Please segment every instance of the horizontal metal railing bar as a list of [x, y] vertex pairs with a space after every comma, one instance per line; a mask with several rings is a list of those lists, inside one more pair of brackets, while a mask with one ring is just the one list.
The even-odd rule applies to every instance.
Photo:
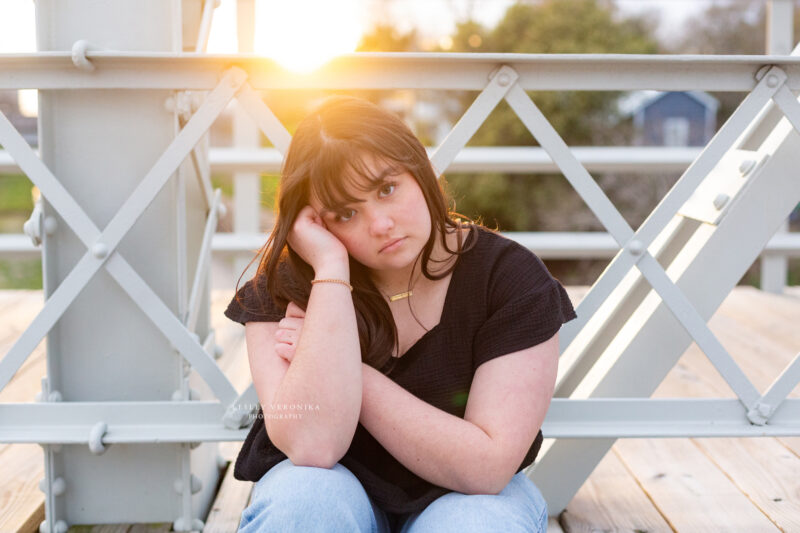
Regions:
[[800, 399], [786, 399], [766, 425], [754, 425], [749, 422], [744, 408], [738, 399], [693, 399], [599, 398], [584, 400], [553, 398], [542, 428], [543, 435], [548, 438], [630, 438], [795, 436], [800, 435]]
[[[572, 147], [572, 153], [587, 170], [595, 172], [683, 172], [701, 152], [702, 147]], [[460, 151], [444, 173], [464, 172], [537, 173], [560, 172], [559, 167], [541, 147], [466, 147]], [[283, 158], [276, 149], [267, 148], [257, 149], [211, 148], [209, 156], [212, 172], [262, 172], [279, 173]], [[0, 172], [4, 169], [2, 155], [0, 151]], [[431, 154], [434, 149], [427, 149]]]
[[[76, 402], [0, 403], [0, 443], [88, 444], [90, 434], [97, 423], [105, 423], [107, 428], [102, 443], [145, 443], [223, 441], [243, 441], [250, 428], [234, 430], [226, 428], [221, 421], [223, 407], [217, 402]], [[785, 436], [800, 435], [800, 399], [787, 399], [766, 425], [754, 425], [749, 422], [740, 401], [736, 399], [691, 399], [603, 398], [584, 400], [554, 398], [541, 430], [547, 438], [652, 438]]]
[[270, 59], [254, 55], [217, 55], [190, 53], [175, 54], [107, 51], [88, 51], [86, 56], [96, 69], [88, 73], [74, 66], [71, 51], [0, 55], [0, 89], [79, 89], [102, 88], [193, 90], [210, 90], [218, 83], [221, 72], [234, 65], [249, 72], [249, 84], [256, 89], [291, 89], [314, 88], [347, 89], [405, 89], [483, 90], [488, 74], [499, 64], [509, 65], [518, 73], [520, 86], [527, 90], [679, 90], [748, 91], [756, 85], [755, 75], [762, 65], [778, 65], [789, 73], [788, 88], [800, 90], [800, 58], [780, 55], [653, 55], [631, 54], [472, 54], [446, 53], [356, 53], [339, 56], [310, 75], [291, 72]]
[[[572, 147], [572, 153], [587, 170], [597, 172], [683, 172], [700, 154], [702, 147]], [[534, 173], [559, 172], [558, 167], [544, 150], [538, 147], [465, 147], [456, 157], [453, 163], [448, 167], [447, 172], [479, 172]], [[279, 151], [273, 148], [248, 149], [244, 148], [210, 148], [209, 161], [212, 172], [256, 172], [279, 173], [282, 161], [282, 157]], [[0, 150], [0, 174], [21, 172], [18, 166], [6, 151]], [[434, 149], [428, 148], [429, 153], [433, 153]]]
[[216, 441], [243, 441], [250, 427], [235, 430], [225, 427], [222, 420], [225, 409], [219, 402], [201, 401], [107, 402], [96, 402], [0, 403], [0, 443], [88, 444], [90, 433], [96, 424], [103, 421], [108, 427], [102, 439], [102, 443], [150, 443]]
[[[620, 249], [613, 238], [606, 232], [500, 232], [504, 235], [518, 242], [544, 259], [555, 259], [612, 258]], [[212, 252], [217, 255], [221, 255], [246, 252], [255, 252], [265, 244], [267, 234], [259, 234], [216, 233], [212, 240]], [[34, 246], [29, 238], [23, 234], [0, 234], [0, 258], [14, 258], [27, 259], [39, 257], [40, 249]], [[762, 254], [779, 255], [790, 257], [800, 257], [800, 232], [777, 234], [768, 242]]]

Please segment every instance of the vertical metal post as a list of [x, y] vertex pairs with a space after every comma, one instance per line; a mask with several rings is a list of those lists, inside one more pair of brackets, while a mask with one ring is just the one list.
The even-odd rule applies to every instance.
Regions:
[[[45, 520], [39, 528], [44, 532], [63, 532], [73, 524], [174, 522], [176, 531], [198, 529], [212, 501], [218, 478], [216, 442], [197, 446], [178, 443], [142, 444], [102, 444], [104, 421], [98, 419], [92, 444], [45, 446]], [[39, 90], [39, 130], [41, 158], [98, 228], [104, 229], [178, 132], [177, 111], [166, 108], [170, 90]], [[182, 360], [167, 340], [105, 270], [101, 270], [90, 280], [47, 336], [47, 374], [42, 401], [145, 401], [186, 399], [187, 381]], [[39, 51], [74, 51], [99, 49], [146, 52], [181, 52], [181, 2], [156, 0], [119, 0], [115, 2], [38, 0], [36, 6], [37, 47]], [[193, 262], [201, 247], [205, 204], [196, 179], [172, 177], [116, 248], [171, 311], [178, 317], [185, 309]], [[56, 220], [43, 248], [44, 297], [52, 295], [87, 249], [43, 197], [44, 216]], [[208, 333], [208, 314], [198, 317], [196, 332], [203, 339]]]
[[[234, 196], [233, 229], [236, 234], [254, 234], [260, 232], [260, 211], [261, 197], [260, 174], [251, 172], [236, 172], [234, 176]], [[237, 0], [237, 32], [239, 53], [254, 53], [255, 0]], [[258, 148], [260, 144], [260, 132], [239, 102], [234, 105], [233, 126], [233, 147], [238, 148]], [[252, 258], [251, 254], [237, 254], [234, 259], [234, 278], [229, 285], [233, 285]], [[244, 279], [250, 278], [252, 274], [245, 274]]]
[[[794, 41], [793, 34], [793, 0], [770, 0], [767, 5], [766, 54], [790, 54], [793, 48]], [[761, 289], [768, 292], [780, 294], [784, 291], [788, 276], [788, 258], [784, 255], [778, 255], [766, 253], [761, 258]], [[775, 235], [786, 234], [789, 230], [789, 222], [784, 222]]]

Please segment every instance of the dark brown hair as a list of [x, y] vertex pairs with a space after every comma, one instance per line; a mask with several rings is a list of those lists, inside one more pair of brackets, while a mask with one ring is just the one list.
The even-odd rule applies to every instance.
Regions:
[[[421, 253], [423, 274], [430, 280], [442, 279], [451, 272], [456, 263], [444, 272], [431, 273], [429, 264], [437, 235], [449, 254], [460, 254], [466, 251], [462, 237], [462, 215], [448, 210], [449, 199], [442, 184], [436, 177], [424, 147], [402, 120], [368, 101], [352, 97], [334, 96], [328, 98], [299, 124], [283, 164], [278, 192], [277, 219], [268, 240], [259, 252], [261, 259], [253, 281], [253, 287], [266, 289], [276, 305], [283, 309], [291, 300], [305, 310], [310, 294], [314, 270], [287, 245], [287, 237], [300, 210], [308, 204], [311, 192], [327, 210], [358, 200], [347, 193], [346, 185], [362, 190], [358, 177], [374, 180], [363, 163], [364, 154], [372, 154], [399, 171], [408, 171], [421, 187], [431, 218], [431, 234]], [[368, 270], [350, 256], [350, 272], [362, 360], [380, 371], [391, 358], [393, 348], [398, 346], [398, 333], [389, 306], [370, 278]], [[458, 245], [456, 250], [449, 250], [445, 236], [448, 228], [457, 229]], [[469, 224], [470, 231], [476, 231], [474, 224]]]

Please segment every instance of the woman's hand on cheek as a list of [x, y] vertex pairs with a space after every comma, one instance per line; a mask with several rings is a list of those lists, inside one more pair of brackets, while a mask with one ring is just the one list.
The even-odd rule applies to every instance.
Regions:
[[343, 262], [346, 266], [348, 263], [348, 253], [345, 247], [334, 234], [327, 229], [327, 225], [313, 208], [307, 205], [299, 213], [287, 237], [287, 242], [298, 255], [316, 271], [324, 265], [328, 266], [332, 262]]
[[287, 307], [286, 315], [279, 323], [279, 327], [276, 331], [275, 336], [275, 350], [278, 355], [290, 363], [293, 359], [300, 336], [302, 332], [302, 327], [304, 322], [305, 312], [297, 305], [291, 301]]

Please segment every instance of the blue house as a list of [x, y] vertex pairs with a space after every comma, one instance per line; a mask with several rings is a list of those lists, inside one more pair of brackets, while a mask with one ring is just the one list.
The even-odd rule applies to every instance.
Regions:
[[635, 134], [634, 144], [652, 146], [703, 146], [707, 144], [716, 130], [716, 115], [719, 103], [714, 97], [702, 91], [670, 92], [641, 91], [630, 95], [626, 106], [632, 115]]

